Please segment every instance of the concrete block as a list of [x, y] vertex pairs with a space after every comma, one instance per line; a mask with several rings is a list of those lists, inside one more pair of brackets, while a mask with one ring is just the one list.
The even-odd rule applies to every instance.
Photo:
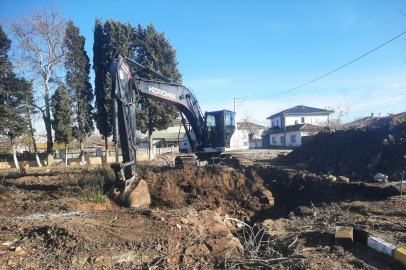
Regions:
[[339, 245], [352, 245], [353, 243], [353, 227], [349, 226], [338, 226], [336, 227], [335, 238], [335, 243]]
[[367, 241], [367, 245], [372, 248], [378, 251], [388, 255], [392, 257], [393, 251], [397, 249], [397, 247], [383, 240], [376, 237], [369, 237]]
[[398, 261], [402, 263], [402, 264], [406, 266], [406, 250], [402, 248], [399, 248], [393, 251], [393, 258]]

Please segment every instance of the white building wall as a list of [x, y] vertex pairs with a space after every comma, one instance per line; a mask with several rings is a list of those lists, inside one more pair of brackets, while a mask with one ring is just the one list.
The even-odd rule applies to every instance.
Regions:
[[[303, 115], [297, 114], [299, 115], [287, 115], [286, 118], [286, 126], [288, 126], [295, 125], [295, 121], [297, 121], [298, 124], [303, 124], [303, 123], [315, 125], [319, 125], [326, 124], [328, 121], [328, 115], [326, 114], [319, 114]], [[304, 118], [304, 122], [302, 122], [302, 117]]]
[[282, 119], [282, 117], [280, 116], [273, 118], [270, 119], [270, 126], [272, 127], [277, 126], [282, 127], [281, 123]]
[[250, 140], [249, 143], [249, 148], [261, 148], [262, 146], [262, 140], [258, 139], [253, 139], [255, 140]]
[[[304, 136], [304, 132], [298, 131], [293, 131], [289, 132], [286, 132], [286, 147], [297, 147], [301, 145], [302, 143], [301, 137]], [[280, 146], [278, 147], [284, 146], [284, 143], [281, 142], [281, 137], [285, 136], [284, 135], [284, 133], [278, 133], [276, 134], [269, 134], [270, 136], [270, 146]], [[296, 137], [296, 141], [294, 142], [293, 143], [292, 139], [291, 135], [293, 135]], [[273, 138], [277, 139], [276, 140], [276, 143], [273, 143]]]

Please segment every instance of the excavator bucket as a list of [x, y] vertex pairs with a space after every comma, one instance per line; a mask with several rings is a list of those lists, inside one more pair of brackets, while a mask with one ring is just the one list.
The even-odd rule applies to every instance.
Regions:
[[108, 197], [120, 205], [127, 207], [140, 208], [148, 208], [151, 202], [151, 199], [146, 180], [139, 180], [135, 179], [131, 181], [127, 181], [126, 185], [120, 186], [115, 184], [105, 193]]

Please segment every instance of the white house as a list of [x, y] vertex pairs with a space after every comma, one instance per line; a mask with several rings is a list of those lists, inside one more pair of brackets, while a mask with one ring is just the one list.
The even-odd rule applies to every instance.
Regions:
[[246, 120], [245, 120], [241, 122], [237, 122], [237, 128], [242, 130], [246, 130], [248, 134], [249, 138], [249, 147], [252, 148], [258, 148], [262, 147], [262, 135], [265, 127], [264, 126], [253, 123]]
[[263, 147], [275, 146], [290, 147], [298, 147], [310, 136], [314, 135], [320, 130], [322, 126], [329, 126], [329, 115], [334, 111], [329, 110], [314, 108], [301, 105], [290, 108], [273, 115], [272, 115], [266, 119], [269, 119], [271, 128], [263, 133]]

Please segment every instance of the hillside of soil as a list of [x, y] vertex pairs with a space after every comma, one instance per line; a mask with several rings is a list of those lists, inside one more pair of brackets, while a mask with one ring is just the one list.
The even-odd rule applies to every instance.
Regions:
[[123, 208], [103, 196], [103, 190], [107, 189], [114, 179], [113, 171], [106, 166], [68, 167], [56, 167], [0, 173], [0, 269], [327, 269], [403, 269], [401, 264], [359, 243], [349, 247], [338, 246], [334, 244], [335, 225], [348, 225], [360, 228], [402, 247], [406, 247], [406, 233], [403, 227], [406, 221], [404, 210], [405, 197], [399, 197], [399, 188], [383, 183], [350, 183], [330, 181], [316, 174], [267, 166], [246, 166], [239, 168], [215, 165], [197, 168], [188, 167], [181, 169], [151, 165], [138, 166], [138, 176], [147, 181], [152, 197], [151, 208], [142, 210]]
[[285, 163], [298, 166], [303, 169], [320, 174], [327, 174], [340, 175], [348, 177], [354, 181], [371, 181], [376, 173], [382, 173], [389, 176], [389, 180], [399, 180], [405, 168], [406, 161], [405, 157], [406, 153], [406, 123], [395, 120], [384, 119], [378, 122], [378, 126], [368, 127], [357, 127], [344, 130], [326, 130], [317, 134], [314, 138], [293, 151], [282, 160]]

